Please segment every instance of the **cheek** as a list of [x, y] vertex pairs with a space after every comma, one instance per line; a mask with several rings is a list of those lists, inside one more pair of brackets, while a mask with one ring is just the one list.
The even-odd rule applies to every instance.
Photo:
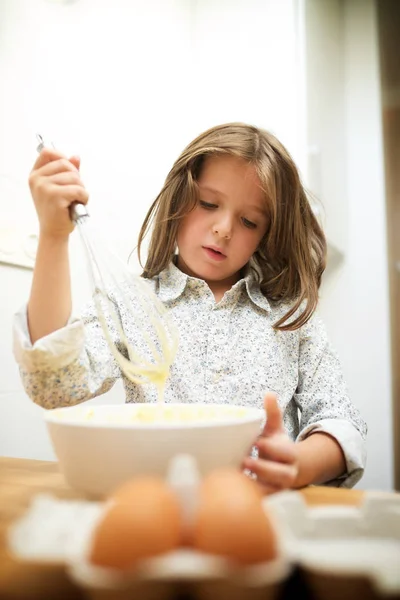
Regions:
[[245, 233], [245, 238], [243, 241], [242, 248], [248, 252], [252, 254], [256, 251], [262, 239], [262, 236], [253, 232], [250, 231]]
[[255, 235], [254, 242], [254, 251], [255, 251], [260, 247], [260, 243], [263, 247], [265, 244], [265, 239], [267, 227], [262, 227], [257, 231], [257, 235]]
[[200, 222], [194, 211], [194, 212], [190, 213], [182, 220], [180, 225], [178, 229], [177, 238], [177, 242], [178, 246], [181, 246], [187, 244], [196, 237], [196, 234], [199, 230]]

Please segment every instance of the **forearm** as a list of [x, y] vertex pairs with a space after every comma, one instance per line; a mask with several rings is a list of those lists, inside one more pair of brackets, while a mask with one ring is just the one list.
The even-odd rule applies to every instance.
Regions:
[[68, 247], [68, 237], [62, 238], [41, 237], [39, 241], [30, 296], [28, 304], [28, 326], [32, 344], [37, 340], [63, 327], [67, 324], [72, 309], [70, 273]]
[[342, 475], [346, 472], [346, 461], [342, 449], [336, 440], [328, 434], [319, 432], [309, 436], [304, 440], [298, 443], [299, 463], [298, 475], [294, 487], [299, 488], [311, 484], [321, 484], [336, 478]]

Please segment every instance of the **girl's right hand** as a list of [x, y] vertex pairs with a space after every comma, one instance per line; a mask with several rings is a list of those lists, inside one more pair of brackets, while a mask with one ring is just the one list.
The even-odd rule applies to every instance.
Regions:
[[84, 204], [88, 203], [88, 194], [81, 180], [79, 172], [80, 162], [79, 156], [69, 158], [51, 148], [46, 148], [41, 151], [34, 165], [29, 177], [29, 186], [38, 216], [40, 228], [40, 235], [57, 239], [64, 239], [68, 237], [75, 227], [70, 214], [70, 207], [72, 203], [77, 202]]

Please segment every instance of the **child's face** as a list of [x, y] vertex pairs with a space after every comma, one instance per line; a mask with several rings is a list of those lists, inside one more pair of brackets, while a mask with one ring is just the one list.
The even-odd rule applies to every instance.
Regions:
[[228, 289], [239, 279], [241, 269], [246, 265], [258, 246], [267, 229], [267, 219], [264, 193], [254, 167], [240, 158], [229, 156], [207, 158], [203, 166], [198, 181], [200, 197], [197, 207], [184, 218], [179, 228], [177, 242], [179, 250], [178, 266], [184, 273], [206, 280], [213, 292], [215, 287]]

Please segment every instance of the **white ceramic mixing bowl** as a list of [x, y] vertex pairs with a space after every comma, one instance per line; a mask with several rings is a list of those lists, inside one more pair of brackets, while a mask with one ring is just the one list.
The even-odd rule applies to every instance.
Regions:
[[218, 467], [239, 467], [260, 432], [265, 414], [261, 409], [219, 404], [132, 404], [93, 406], [89, 408], [82, 405], [45, 411], [45, 420], [61, 470], [70, 486], [91, 496], [101, 497], [109, 493], [117, 486], [128, 479], [141, 475], [156, 475], [165, 476], [169, 462], [176, 454], [185, 453], [194, 456], [201, 474], [205, 474]]

